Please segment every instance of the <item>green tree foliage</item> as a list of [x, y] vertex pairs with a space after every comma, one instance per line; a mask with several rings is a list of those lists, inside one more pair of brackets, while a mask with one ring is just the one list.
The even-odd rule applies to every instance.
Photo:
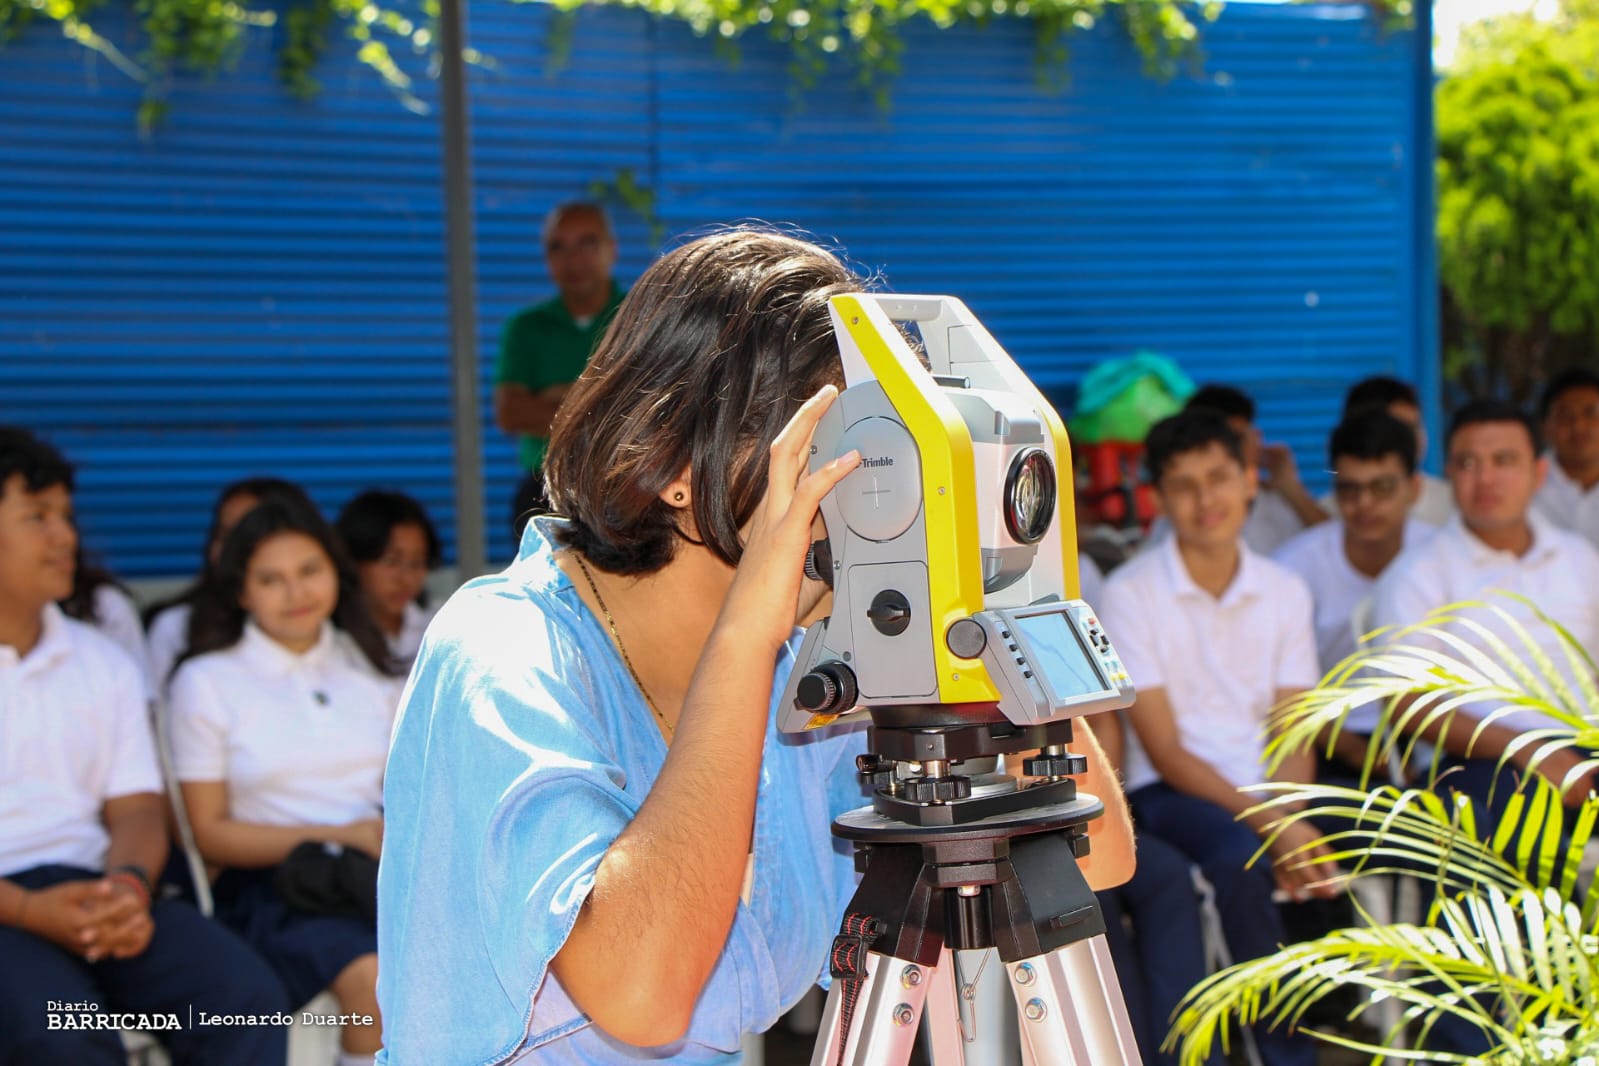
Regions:
[[1559, 19], [1542, 21], [1528, 15], [1505, 17], [1480, 25], [1462, 41], [1459, 63], [1437, 87], [1438, 240], [1445, 305], [1446, 370], [1472, 392], [1498, 391], [1525, 402], [1548, 372], [1599, 356], [1599, 0], [1569, 0]]
[[[1070, 34], [1109, 19], [1119, 22], [1140, 51], [1150, 72], [1164, 77], [1198, 54], [1198, 22], [1216, 17], [1220, 0], [1185, 5], [1177, 0], [519, 0], [550, 3], [568, 13], [586, 5], [610, 3], [685, 21], [698, 33], [729, 44], [754, 29], [791, 46], [798, 85], [813, 83], [836, 55], [849, 63], [862, 85], [883, 94], [898, 68], [904, 26], [924, 18], [943, 28], [1012, 16], [1031, 20], [1038, 34], [1041, 75], [1058, 80]], [[410, 92], [412, 82], [406, 57], [427, 56], [434, 45], [438, 0], [398, 0], [398, 11], [385, 0], [288, 0], [287, 7], [272, 0], [109, 0], [131, 5], [143, 35], [143, 49], [129, 55], [95, 32], [91, 24], [107, 0], [0, 0], [0, 48], [34, 22], [55, 23], [68, 38], [97, 52], [148, 87], [142, 119], [147, 126], [160, 116], [165, 89], [176, 72], [225, 75], [254, 31], [283, 24], [277, 39], [280, 74], [291, 93], [307, 98], [317, 91], [314, 70], [332, 34], [342, 32], [359, 42], [359, 55], [410, 107], [421, 107]]]

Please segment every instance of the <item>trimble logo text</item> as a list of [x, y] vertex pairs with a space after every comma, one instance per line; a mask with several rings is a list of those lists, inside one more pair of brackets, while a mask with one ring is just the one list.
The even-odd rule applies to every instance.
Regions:
[[894, 459], [891, 457], [879, 457], [875, 458], [863, 458], [860, 465], [867, 468], [890, 467], [894, 465]]

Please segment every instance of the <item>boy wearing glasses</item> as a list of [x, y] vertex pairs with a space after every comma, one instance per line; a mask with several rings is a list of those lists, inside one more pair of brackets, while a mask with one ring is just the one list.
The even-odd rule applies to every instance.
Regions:
[[[1333, 496], [1339, 520], [1315, 526], [1285, 543], [1273, 557], [1308, 584], [1313, 602], [1318, 661], [1324, 673], [1355, 652], [1359, 638], [1369, 628], [1370, 599], [1378, 579], [1404, 548], [1418, 545], [1432, 534], [1433, 528], [1409, 517], [1422, 485], [1416, 469], [1417, 439], [1413, 428], [1384, 410], [1370, 408], [1345, 418], [1332, 432], [1328, 454], [1334, 475]], [[1375, 726], [1376, 705], [1351, 713], [1334, 748], [1343, 769], [1362, 767], [1367, 739]]]
[[1420, 491], [1415, 436], [1406, 424], [1381, 410], [1369, 410], [1346, 418], [1334, 430], [1328, 442], [1338, 520], [1316, 526], [1290, 540], [1273, 555], [1275, 559], [1307, 581], [1314, 601], [1318, 659], [1324, 673], [1355, 651], [1359, 635], [1352, 626], [1380, 577], [1404, 548], [1419, 544], [1432, 530], [1408, 515]]
[[1540, 400], [1540, 416], [1553, 460], [1549, 465], [1548, 475], [1534, 502], [1539, 512], [1553, 524], [1577, 533], [1599, 546], [1599, 373], [1584, 367], [1574, 367], [1550, 380]]
[[[1411, 508], [1411, 517], [1434, 527], [1444, 525], [1454, 514], [1453, 497], [1448, 481], [1420, 471], [1426, 455], [1428, 440], [1422, 417], [1418, 392], [1410, 383], [1388, 375], [1375, 375], [1360, 380], [1350, 387], [1345, 397], [1341, 419], [1370, 410], [1384, 411], [1410, 428], [1415, 438], [1414, 453], [1420, 488]], [[1336, 509], [1336, 502], [1330, 493], [1320, 501], [1330, 512]]]
[[493, 397], [495, 422], [502, 432], [519, 439], [519, 461], [526, 474], [512, 501], [513, 549], [530, 515], [548, 510], [542, 468], [550, 430], [561, 401], [586, 366], [589, 357], [625, 294], [612, 278], [618, 247], [608, 216], [598, 203], [572, 202], [556, 206], [543, 221], [542, 240], [547, 271], [558, 292], [554, 297], [518, 312], [502, 326]]

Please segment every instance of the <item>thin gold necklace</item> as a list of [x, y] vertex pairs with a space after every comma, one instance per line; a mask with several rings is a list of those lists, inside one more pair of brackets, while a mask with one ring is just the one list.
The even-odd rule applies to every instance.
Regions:
[[614, 641], [635, 684], [656, 718], [664, 738], [669, 745], [672, 739], [674, 730], [649, 693], [632, 662], [620, 635], [613, 617], [599, 591], [590, 571], [579, 552], [573, 551], [572, 557], [584, 575], [589, 587], [605, 618]]

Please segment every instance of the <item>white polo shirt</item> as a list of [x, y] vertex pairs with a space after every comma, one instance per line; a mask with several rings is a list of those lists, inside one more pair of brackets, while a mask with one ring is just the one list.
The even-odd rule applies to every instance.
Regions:
[[119, 647], [92, 627], [66, 617], [53, 605], [45, 609], [40, 642], [23, 658], [12, 646], [0, 645], [0, 877], [50, 863], [101, 869], [110, 841], [101, 818], [106, 800], [142, 793], [162, 794], [162, 782], [147, 714], [141, 673]]
[[[1359, 617], [1369, 620], [1369, 601], [1377, 582], [1354, 568], [1344, 549], [1344, 528], [1342, 522], [1334, 520], [1312, 527], [1290, 540], [1273, 555], [1273, 559], [1298, 575], [1309, 588], [1314, 606], [1314, 619], [1319, 665], [1324, 674], [1356, 650], [1358, 638], [1371, 628], [1369, 624], [1359, 633], [1354, 626]], [[1407, 548], [1422, 544], [1437, 531], [1433, 528], [1413, 518], [1405, 523], [1402, 544]]]
[[135, 663], [144, 679], [146, 697], [151, 700], [157, 695], [151, 682], [147, 644], [138, 609], [131, 597], [114, 584], [106, 583], [94, 589], [94, 605], [97, 628], [116, 643]]
[[[1211, 764], [1226, 780], [1240, 786], [1264, 781], [1264, 723], [1280, 689], [1306, 689], [1318, 681], [1311, 597], [1304, 583], [1287, 569], [1242, 546], [1239, 572], [1219, 599], [1197, 586], [1187, 571], [1172, 536], [1157, 547], [1134, 558], [1109, 575], [1098, 613], [1136, 688], [1166, 690], [1184, 749]], [[1129, 792], [1159, 779], [1156, 772], [1130, 730], [1123, 770]]]
[[1553, 525], [1579, 534], [1591, 544], [1599, 546], [1599, 485], [1586, 491], [1565, 473], [1551, 453], [1548, 457], [1548, 475], [1534, 502], [1536, 509]]
[[149, 675], [158, 692], [165, 690], [171, 681], [172, 669], [178, 658], [187, 647], [187, 630], [191, 610], [189, 604], [179, 603], [159, 612], [151, 621], [147, 635]]
[[[1535, 511], [1529, 515], [1534, 544], [1523, 557], [1488, 547], [1455, 518], [1425, 544], [1404, 551], [1376, 584], [1372, 614], [1373, 627], [1419, 623], [1430, 610], [1460, 601], [1487, 600], [1519, 621], [1569, 678], [1569, 668], [1556, 633], [1538, 621], [1528, 608], [1513, 600], [1489, 595], [1493, 589], [1525, 596], [1563, 627], [1592, 655], [1599, 653], [1599, 551], [1576, 534], [1555, 527]], [[1468, 609], [1461, 613], [1498, 632], [1504, 629], [1494, 613]], [[1543, 716], [1530, 711], [1515, 717], [1523, 729], [1547, 724]], [[1519, 638], [1500, 632], [1512, 647], [1520, 647]], [[1473, 708], [1479, 716], [1492, 708]]]
[[383, 772], [391, 729], [403, 680], [379, 675], [348, 636], [326, 623], [318, 643], [302, 655], [289, 651], [249, 622], [242, 637], [233, 647], [185, 661], [170, 685], [169, 708], [174, 765], [180, 782], [226, 782], [232, 818], [243, 822], [287, 826], [343, 824], [376, 816], [381, 812]]

